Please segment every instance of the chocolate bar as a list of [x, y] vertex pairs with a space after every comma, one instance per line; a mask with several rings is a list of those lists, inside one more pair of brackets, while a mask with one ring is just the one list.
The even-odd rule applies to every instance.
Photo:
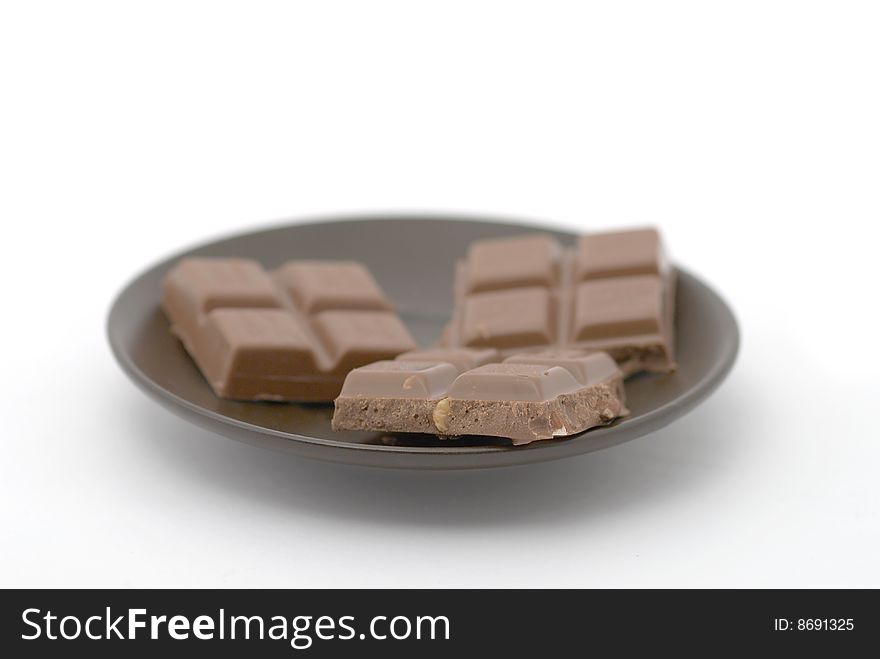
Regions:
[[638, 371], [667, 372], [675, 368], [673, 350], [674, 272], [667, 262], [658, 232], [652, 229], [635, 230], [582, 235], [575, 248], [563, 248], [554, 238], [542, 234], [478, 241], [470, 246], [466, 259], [456, 266], [455, 311], [440, 343], [448, 347], [496, 348], [504, 355], [526, 351], [570, 348], [605, 351], [613, 357], [627, 375]]
[[332, 424], [334, 430], [432, 433], [441, 436], [480, 435], [510, 438], [514, 445], [575, 434], [595, 426], [604, 425], [626, 414], [623, 375], [612, 358], [603, 352], [556, 351], [516, 354], [502, 360], [496, 349], [435, 349], [405, 353], [392, 360], [381, 361], [354, 369], [347, 376], [340, 395], [336, 400]]
[[354, 367], [394, 356], [417, 347], [405, 326], [393, 311], [393, 307], [367, 269], [361, 263], [342, 261], [290, 261], [270, 274], [255, 261], [232, 258], [188, 258], [179, 262], [164, 279], [162, 305], [171, 322], [171, 331], [178, 336], [218, 396], [243, 400], [332, 401], [339, 393], [346, 374]]

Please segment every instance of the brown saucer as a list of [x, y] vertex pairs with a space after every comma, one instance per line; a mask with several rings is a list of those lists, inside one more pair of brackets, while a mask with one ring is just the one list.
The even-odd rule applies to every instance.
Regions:
[[715, 292], [688, 272], [678, 269], [676, 357], [680, 369], [671, 375], [642, 375], [627, 381], [627, 405], [633, 414], [609, 427], [591, 430], [570, 438], [537, 442], [513, 449], [505, 440], [469, 437], [452, 441], [421, 435], [386, 436], [375, 433], [335, 432], [330, 429], [332, 405], [235, 402], [217, 398], [178, 341], [168, 332], [168, 322], [159, 307], [161, 276], [183, 255], [254, 257], [269, 269], [294, 258], [356, 259], [365, 263], [391, 298], [416, 339], [424, 346], [436, 341], [451, 311], [453, 267], [472, 240], [542, 230], [572, 244], [575, 235], [533, 225], [502, 223], [500, 219], [404, 215], [333, 219], [264, 230], [220, 240], [170, 257], [138, 276], [117, 297], [108, 316], [108, 335], [112, 350], [124, 371], [155, 400], [191, 422], [237, 440], [306, 457], [371, 466], [432, 469], [481, 468], [539, 462], [597, 450], [633, 439], [665, 426], [697, 405], [716, 388], [734, 365], [740, 336], [733, 313]]

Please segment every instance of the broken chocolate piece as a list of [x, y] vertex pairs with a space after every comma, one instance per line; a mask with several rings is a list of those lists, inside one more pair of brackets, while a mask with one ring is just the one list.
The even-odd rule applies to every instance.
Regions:
[[530, 354], [517, 354], [501, 362], [493, 351], [470, 349], [435, 350], [405, 354], [392, 361], [382, 361], [352, 370], [346, 379], [340, 396], [336, 399], [332, 427], [336, 430], [433, 433], [443, 437], [463, 435], [484, 435], [510, 438], [514, 445], [575, 434], [595, 426], [604, 425], [627, 413], [621, 371], [610, 357], [603, 352], [552, 351]]
[[575, 248], [564, 249], [550, 236], [536, 235], [479, 241], [471, 245], [466, 260], [457, 265], [454, 316], [440, 340], [445, 347], [497, 348], [504, 355], [525, 351], [572, 348], [604, 351], [612, 355], [626, 375], [639, 371], [667, 372], [675, 368], [673, 349], [674, 273], [667, 263], [658, 232], [652, 228], [583, 235]]
[[337, 396], [348, 370], [377, 360], [391, 358], [415, 347], [414, 341], [367, 269], [359, 263], [334, 261], [291, 261], [270, 274], [254, 261], [230, 258], [187, 258], [178, 263], [165, 277], [162, 305], [172, 324], [171, 329], [180, 339], [218, 396], [243, 400], [331, 401]]

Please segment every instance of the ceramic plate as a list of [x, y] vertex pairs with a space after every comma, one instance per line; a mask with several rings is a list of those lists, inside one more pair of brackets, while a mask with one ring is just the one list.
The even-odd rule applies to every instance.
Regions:
[[679, 369], [670, 375], [641, 375], [626, 381], [627, 403], [632, 415], [610, 426], [589, 430], [578, 435], [514, 448], [505, 440], [468, 437], [447, 441], [424, 435], [387, 435], [379, 433], [333, 432], [330, 427], [333, 405], [238, 402], [218, 399], [178, 341], [172, 335], [159, 305], [162, 275], [180, 258], [187, 256], [237, 256], [256, 259], [269, 269], [295, 258], [356, 259], [366, 264], [391, 299], [418, 342], [425, 347], [437, 339], [451, 312], [453, 267], [473, 240], [536, 231], [550, 233], [570, 245], [576, 236], [541, 226], [507, 223], [496, 219], [419, 216], [332, 219], [268, 229], [219, 240], [173, 256], [142, 273], [121, 292], [111, 308], [107, 331], [113, 352], [125, 372], [151, 397], [187, 420], [232, 439], [301, 456], [354, 464], [401, 468], [453, 469], [493, 467], [551, 460], [602, 449], [642, 436], [670, 423], [706, 398], [730, 371], [736, 356], [739, 338], [736, 320], [724, 301], [705, 283], [678, 267], [676, 347]]

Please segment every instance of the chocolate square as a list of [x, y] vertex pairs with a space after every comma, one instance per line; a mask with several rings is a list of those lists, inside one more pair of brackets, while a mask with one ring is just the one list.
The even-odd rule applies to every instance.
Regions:
[[532, 287], [474, 294], [467, 297], [464, 307], [463, 344], [470, 347], [484, 347], [511, 348], [539, 344], [546, 344], [554, 340], [555, 326], [554, 307], [550, 293], [546, 288]]

